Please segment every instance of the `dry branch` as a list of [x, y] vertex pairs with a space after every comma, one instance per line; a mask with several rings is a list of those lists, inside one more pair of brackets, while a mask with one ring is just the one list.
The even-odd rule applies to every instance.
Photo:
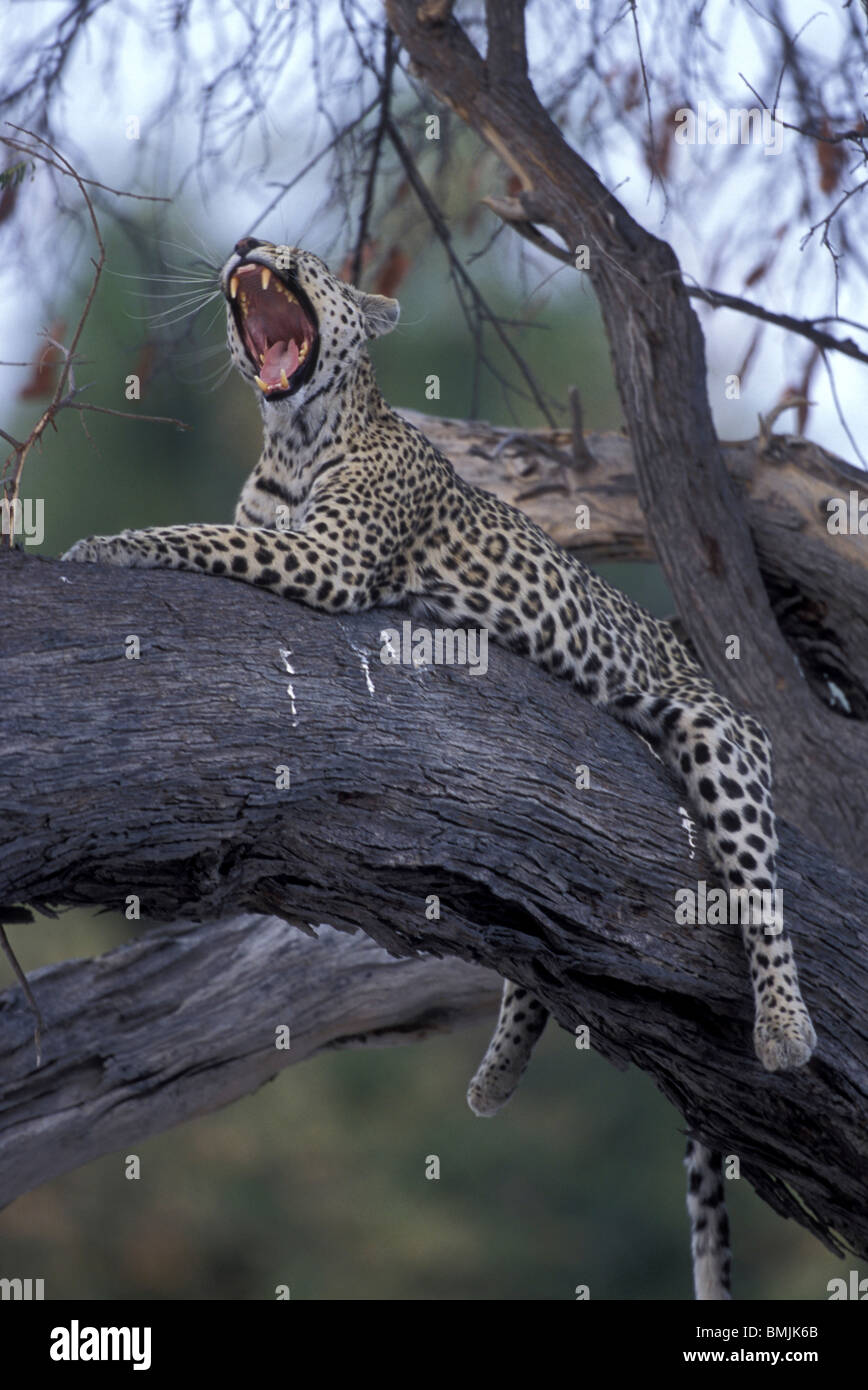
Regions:
[[[32, 1017], [16, 991], [0, 998], [0, 1070], [7, 1081], [0, 1109], [0, 1207], [33, 1187], [93, 1159], [251, 1093], [283, 1069], [327, 1050], [408, 1043], [481, 1020], [493, 1012], [501, 989], [497, 975], [457, 960], [395, 959], [362, 934], [351, 936], [321, 926], [314, 940], [277, 918], [245, 914], [209, 924], [172, 923], [94, 960], [74, 960], [36, 972], [30, 979], [50, 1023], [44, 1065], [33, 1067]], [[277, 1046], [275, 1028], [289, 1024], [289, 1049]]]
[[[48, 339], [62, 356], [62, 364], [51, 398], [25, 440], [17, 440], [1, 429], [0, 436], [13, 447], [0, 476], [0, 500], [8, 504], [17, 503], [25, 463], [37, 444], [41, 444], [49, 428], [57, 430], [57, 417], [67, 408], [81, 413], [101, 413], [143, 422], [171, 424], [183, 430], [189, 427], [178, 419], [127, 412], [78, 401], [76, 397], [84, 388], [75, 386], [74, 372], [79, 344], [96, 296], [105, 264], [106, 252], [98, 221], [88, 187], [100, 188], [117, 196], [160, 202], [166, 199], [112, 189], [91, 179], [83, 178], [60, 151], [34, 131], [13, 124], [12, 128], [35, 143], [31, 145], [5, 135], [0, 136], [0, 144], [57, 170], [75, 182], [85, 203], [97, 250], [97, 256], [91, 259], [93, 273], [89, 289], [68, 346]], [[8, 547], [13, 545], [14, 528], [3, 526], [0, 536], [5, 535]], [[54, 161], [47, 156], [46, 150], [55, 156]], [[11, 469], [11, 476], [6, 482], [6, 474]]]
[[[652, 1075], [692, 1128], [741, 1157], [742, 1171], [769, 1202], [834, 1245], [841, 1238], [868, 1252], [865, 999], [868, 883], [783, 826], [780, 882], [820, 1046], [815, 1060], [798, 1075], [767, 1076], [752, 1055], [750, 994], [741, 947], [731, 929], [675, 925], [675, 890], [710, 877], [701, 848], [692, 858], [672, 783], [640, 742], [531, 664], [493, 647], [485, 678], [457, 668], [383, 666], [379, 631], [402, 620], [392, 611], [335, 619], [248, 589], [198, 576], [73, 567], [6, 554], [0, 567], [6, 639], [0, 669], [5, 705], [0, 741], [0, 903], [122, 905], [133, 892], [146, 916], [216, 918], [246, 910], [366, 932], [388, 950], [461, 956], [529, 984], [567, 1028], [587, 1023], [596, 1049], [618, 1063], [634, 1062]], [[196, 931], [183, 1000], [172, 989], [172, 1008], [191, 1025], [172, 1052], [172, 1073], [136, 1079], [122, 1113], [124, 1134], [150, 1132], [172, 1122], [174, 1077], [199, 1069], [205, 1106], [237, 1094], [237, 1057], [218, 1054], [219, 1017], [234, 990], [262, 1044], [286, 1018], [287, 999], [271, 956], [275, 993], [248, 988], [252, 976], [219, 967], [219, 928]], [[15, 1129], [27, 1115], [48, 1126], [66, 1109], [71, 1133], [93, 1121], [86, 1108], [100, 1076], [80, 1066], [82, 1032], [73, 1044], [53, 1015], [54, 997], [47, 987], [44, 1078], [34, 1079], [27, 1018], [17, 989], [0, 1000], [0, 1037], [13, 1027], [0, 1140], [24, 1187], [24, 1155], [15, 1155]], [[90, 1037], [102, 1058], [129, 1009], [158, 1028], [167, 995], [147, 992], [175, 948], [160, 936], [139, 944], [134, 994], [109, 986]], [[591, 790], [577, 792], [573, 778], [579, 762], [591, 768]], [[134, 632], [142, 641], [139, 660], [126, 659], [123, 641]], [[290, 790], [274, 785], [278, 766], [290, 768]], [[430, 894], [440, 899], [440, 919], [425, 917]], [[72, 983], [82, 1015], [91, 997]], [[331, 1018], [332, 1037], [351, 1026]]]

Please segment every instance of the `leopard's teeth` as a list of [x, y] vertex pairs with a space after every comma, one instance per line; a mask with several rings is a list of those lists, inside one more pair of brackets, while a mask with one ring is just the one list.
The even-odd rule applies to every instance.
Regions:
[[302, 361], [307, 356], [309, 348], [307, 341], [305, 341], [299, 351], [299, 361]]
[[265, 354], [261, 352], [260, 352], [259, 356], [260, 364], [264, 364], [265, 358]]
[[281, 369], [280, 376], [281, 384], [285, 390], [289, 388], [289, 381], [286, 373], [284, 369]]
[[239, 283], [237, 274], [233, 274], [230, 280], [229, 289], [230, 287], [230, 295], [232, 299], [236, 298]]
[[269, 284], [272, 277], [272, 272], [267, 266], [261, 266], [261, 287], [263, 291], [268, 289]]
[[261, 389], [264, 393], [268, 391], [268, 386], [261, 377], [257, 375], [255, 378], [256, 383]]

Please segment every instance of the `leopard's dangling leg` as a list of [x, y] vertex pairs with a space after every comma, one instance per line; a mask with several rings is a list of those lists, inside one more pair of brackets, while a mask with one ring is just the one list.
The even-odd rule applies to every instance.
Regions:
[[498, 1021], [483, 1059], [468, 1088], [467, 1102], [477, 1116], [492, 1116], [510, 1099], [529, 1062], [534, 1047], [544, 1029], [549, 1016], [548, 1011], [524, 988], [505, 980]]
[[684, 1163], [687, 1173], [687, 1206], [691, 1228], [691, 1247], [695, 1298], [699, 1301], [729, 1300], [731, 1255], [728, 1217], [725, 1205], [721, 1153], [688, 1138]]
[[754, 1041], [756, 1054], [767, 1071], [798, 1068], [811, 1060], [817, 1037], [802, 996], [792, 946], [778, 908], [776, 869], [777, 834], [772, 803], [772, 763], [770, 739], [755, 719], [738, 711], [713, 689], [705, 677], [692, 675], [656, 693], [632, 692], [617, 695], [608, 703], [611, 712], [654, 741], [657, 754], [679, 778], [688, 793], [690, 808], [703, 829], [712, 863], [728, 895], [729, 914], [740, 928], [749, 963], [755, 1003]]

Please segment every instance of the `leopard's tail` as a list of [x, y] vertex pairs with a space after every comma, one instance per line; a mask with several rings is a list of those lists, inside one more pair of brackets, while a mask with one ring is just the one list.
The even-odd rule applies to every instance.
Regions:
[[691, 1227], [691, 1245], [695, 1299], [705, 1301], [730, 1299], [730, 1273], [731, 1259], [729, 1226], [724, 1197], [722, 1154], [688, 1138], [685, 1160], [687, 1175], [687, 1206]]
[[547, 1010], [524, 988], [505, 980], [497, 1025], [483, 1059], [468, 1088], [467, 1099], [470, 1108], [479, 1116], [492, 1116], [511, 1098], [529, 1062], [534, 1046], [544, 1029], [549, 1016]]

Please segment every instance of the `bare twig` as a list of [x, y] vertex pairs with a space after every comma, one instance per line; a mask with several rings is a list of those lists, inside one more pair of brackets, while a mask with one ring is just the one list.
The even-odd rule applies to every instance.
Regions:
[[[74, 355], [95, 297], [105, 260], [105, 248], [92, 202], [84, 183], [73, 167], [58, 150], [47, 141], [31, 131], [25, 129], [22, 133], [37, 141], [39, 145], [49, 150], [64, 169], [77, 183], [85, 203], [98, 247], [98, 258], [94, 263], [94, 274], [86, 301], [73, 334], [69, 348], [64, 348], [65, 358], [52, 399], [22, 446], [7, 461], [7, 469], [14, 457], [15, 465], [11, 482], [6, 489], [7, 500], [13, 502], [18, 498], [21, 478], [25, 462], [32, 448], [42, 437], [49, 424], [53, 427], [61, 402], [66, 395], [73, 364]], [[13, 531], [10, 526], [7, 543], [11, 548]], [[42, 152], [33, 150], [34, 157], [43, 158]]]
[[363, 202], [352, 263], [351, 283], [358, 285], [361, 277], [364, 250], [367, 240], [383, 140], [389, 118], [395, 57], [394, 37], [391, 30], [386, 26], [385, 38], [384, 65], [380, 88], [380, 114], [374, 137], [370, 163], [366, 180]]
[[[838, 352], [863, 363], [868, 363], [868, 354], [851, 339], [839, 339], [817, 327], [818, 320], [799, 319], [787, 314], [775, 312], [745, 299], [716, 290], [696, 285], [686, 285], [687, 292], [691, 297], [703, 300], [713, 308], [724, 307], [782, 328], [807, 339], [822, 349]], [[855, 325], [867, 332], [868, 326]]]
[[[503, 321], [492, 309], [454, 251], [449, 228], [438, 205], [422, 179], [411, 153], [389, 115], [386, 124], [386, 131], [404, 169], [408, 181], [446, 252], [452, 277], [460, 296], [462, 290], [468, 294], [478, 321], [489, 324], [517, 366], [528, 387], [531, 397], [549, 424], [554, 426], [555, 421], [551, 410], [531, 371], [505, 331]], [[502, 376], [482, 352], [478, 324], [469, 320], [479, 357], [496, 377], [502, 381]]]
[[639, 29], [636, 0], [628, 0], [631, 13], [634, 33], [639, 60], [646, 111], [648, 150], [648, 158], [652, 185], [656, 178], [666, 198], [666, 190], [656, 149], [649, 83], [641, 37]]
[[[48, 427], [56, 428], [56, 418], [63, 409], [74, 409], [80, 412], [91, 411], [153, 422], [172, 423], [182, 428], [187, 428], [181, 421], [153, 416], [143, 416], [79, 402], [75, 398], [83, 388], [76, 388], [73, 377], [77, 349], [97, 292], [105, 262], [105, 247], [87, 185], [95, 182], [83, 178], [69, 161], [48, 141], [33, 131], [14, 126], [20, 133], [37, 142], [41, 149], [29, 148], [8, 137], [0, 137], [0, 142], [40, 160], [72, 178], [78, 186], [86, 207], [98, 249], [97, 259], [92, 259], [94, 272], [86, 299], [68, 347], [57, 343], [63, 354], [63, 362], [51, 400], [24, 441], [17, 441], [4, 432], [3, 437], [12, 445], [12, 453], [7, 457], [3, 477], [13, 467], [12, 477], [4, 486], [4, 497], [9, 504], [18, 499], [25, 462], [34, 446], [41, 441]], [[6, 543], [11, 549], [14, 538], [14, 527], [9, 525]], [[54, 159], [49, 159], [44, 150], [49, 150]]]
[[[171, 203], [172, 199], [166, 196], [148, 195], [126, 190], [117, 189], [90, 178], [74, 173], [71, 166], [67, 167], [40, 154], [24, 144], [4, 135], [0, 139], [7, 147], [35, 158], [40, 158], [44, 164], [67, 176], [75, 177], [79, 185], [84, 184], [117, 197], [123, 197], [141, 201], [164, 203]], [[19, 130], [33, 138], [41, 138], [8, 121], [7, 124], [13, 129]]]
[[60, 407], [76, 410], [82, 413], [95, 413], [113, 416], [124, 419], [172, 425], [183, 431], [187, 431], [192, 428], [190, 424], [175, 417], [168, 417], [139, 414], [135, 412], [118, 410], [90, 403], [74, 401], [71, 396], [64, 399]]
[[[736, 295], [684, 281], [687, 292], [692, 298], [701, 299], [713, 308], [723, 307], [770, 324], [807, 339], [822, 349], [838, 352], [868, 365], [868, 354], [850, 338], [840, 339], [818, 327], [818, 323], [830, 320], [848, 322], [860, 330], [868, 332], [868, 326], [831, 315], [809, 320], [774, 311]], [[523, 238], [564, 264], [573, 265], [575, 260], [567, 249], [556, 245], [530, 220], [520, 197], [489, 197], [480, 200]], [[836, 207], [862, 188], [864, 184], [843, 197]], [[824, 223], [819, 222], [806, 235], [806, 239]], [[834, 209], [824, 221], [828, 222], [834, 214]]]
[[796, 409], [813, 404], [805, 397], [797, 393], [786, 392], [781, 398], [765, 415], [758, 415], [758, 445], [760, 452], [766, 451], [771, 441], [773, 433], [773, 427], [780, 415], [791, 409]]
[[[41, 1046], [44, 1023], [41, 1013], [26, 976], [22, 969], [9, 941], [2, 923], [0, 921], [0, 946], [5, 954], [26, 998], [29, 1007], [35, 1019], [34, 1030], [33, 1034], [37, 1067], [41, 1067], [42, 1061], [42, 1050]], [[31, 914], [26, 912], [27, 919], [32, 920]]]
[[568, 397], [571, 417], [573, 462], [577, 471], [584, 472], [595, 467], [595, 461], [587, 445], [584, 435], [583, 416], [580, 395], [577, 386], [571, 386], [568, 391]]
[[287, 194], [330, 153], [336, 149], [351, 133], [378, 106], [379, 96], [365, 106], [358, 116], [343, 126], [303, 167], [292, 179], [285, 183], [275, 184], [279, 191], [250, 224], [250, 229], [255, 230]]

